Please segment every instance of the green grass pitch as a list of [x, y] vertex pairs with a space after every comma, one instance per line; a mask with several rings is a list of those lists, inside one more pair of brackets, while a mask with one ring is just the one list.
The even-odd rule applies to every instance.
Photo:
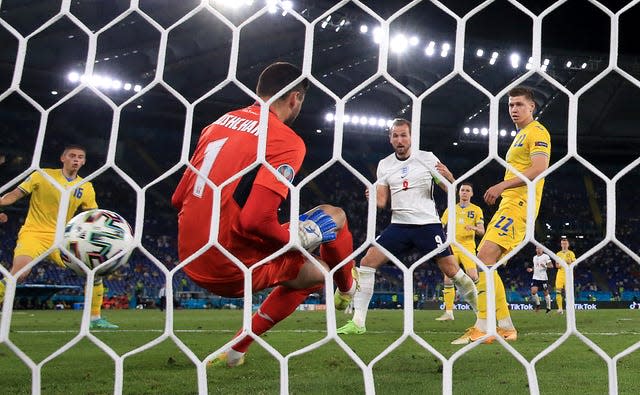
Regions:
[[[170, 338], [149, 349], [124, 359], [124, 394], [198, 394], [196, 367]], [[535, 364], [541, 394], [608, 394], [607, 364], [576, 336], [571, 336], [555, 350]], [[86, 337], [42, 367], [42, 394], [111, 394], [114, 390], [114, 361]], [[453, 366], [453, 393], [458, 394], [484, 393], [499, 394], [528, 394], [529, 390], [525, 369], [501, 344], [479, 345], [459, 358]], [[315, 350], [290, 359], [289, 366], [289, 393], [294, 394], [364, 394], [363, 372], [333, 340]], [[373, 366], [376, 394], [442, 394], [442, 363], [409, 337], [398, 347]], [[31, 311], [14, 311], [9, 339], [37, 364], [75, 337], [79, 330], [81, 313], [77, 311]], [[280, 394], [280, 366], [277, 360], [258, 344], [254, 344], [247, 356], [247, 364], [235, 369], [208, 369], [207, 385], [209, 393], [242, 394]], [[201, 359], [226, 343], [241, 325], [242, 312], [226, 310], [176, 310], [174, 318], [174, 330], [177, 337]], [[576, 311], [577, 329], [611, 357], [640, 342], [640, 311], [635, 310]], [[95, 336], [121, 355], [158, 338], [164, 332], [165, 314], [155, 310], [106, 310], [106, 318], [122, 327], [116, 331], [94, 331]], [[511, 344], [529, 361], [560, 337], [566, 331], [566, 316], [525, 311], [513, 311], [513, 319], [519, 331], [518, 341]], [[297, 311], [262, 338], [285, 356], [325, 337], [325, 312]], [[341, 337], [367, 364], [402, 335], [403, 317], [400, 310], [374, 310], [369, 313], [366, 334]], [[473, 323], [472, 312], [458, 312], [454, 322], [433, 321], [441, 312], [417, 310], [415, 314], [415, 332], [447, 358], [460, 348], [448, 343]], [[32, 372], [5, 343], [0, 345], [0, 392], [7, 394], [31, 394]], [[640, 349], [623, 358], [617, 364], [619, 394], [640, 394]], [[338, 325], [345, 323], [349, 316], [337, 312]]]

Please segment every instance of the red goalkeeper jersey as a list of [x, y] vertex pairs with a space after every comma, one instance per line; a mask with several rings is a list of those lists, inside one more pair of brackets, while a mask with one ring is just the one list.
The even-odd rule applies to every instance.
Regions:
[[[260, 106], [256, 104], [248, 107], [227, 113], [203, 130], [190, 163], [201, 172], [201, 176], [190, 169], [186, 170], [172, 197], [172, 203], [178, 210], [178, 246], [180, 261], [184, 260], [204, 246], [209, 240], [211, 221], [218, 221], [219, 230], [218, 242], [249, 267], [275, 250], [273, 244], [256, 235], [244, 233], [239, 224], [240, 214], [248, 191], [246, 186], [259, 185], [276, 193], [285, 199], [289, 191], [287, 185], [280, 182], [272, 172], [261, 165], [222, 188], [219, 218], [214, 215], [214, 191], [207, 183], [205, 177], [216, 185], [220, 185], [243, 170], [255, 164], [257, 153]], [[270, 112], [268, 119], [266, 161], [289, 181], [293, 180], [303, 161], [306, 151], [304, 143], [296, 133]], [[236, 280], [243, 277], [241, 270], [213, 246], [184, 268], [192, 278], [208, 281], [221, 281]]]

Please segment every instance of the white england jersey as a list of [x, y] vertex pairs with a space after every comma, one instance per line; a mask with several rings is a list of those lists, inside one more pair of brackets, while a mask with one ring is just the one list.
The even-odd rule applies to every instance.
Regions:
[[547, 268], [547, 264], [552, 261], [547, 254], [543, 254], [539, 256], [537, 255], [533, 257], [533, 280], [548, 281]]
[[433, 153], [425, 151], [418, 150], [411, 153], [410, 157], [404, 161], [397, 159], [395, 152], [379, 162], [377, 170], [377, 178], [380, 185], [387, 185], [390, 189], [390, 194], [392, 214], [391, 223], [402, 224], [414, 224], [419, 225], [441, 223], [433, 197], [434, 180], [438, 180], [438, 175], [431, 172], [424, 164], [427, 164], [434, 168], [439, 161]]

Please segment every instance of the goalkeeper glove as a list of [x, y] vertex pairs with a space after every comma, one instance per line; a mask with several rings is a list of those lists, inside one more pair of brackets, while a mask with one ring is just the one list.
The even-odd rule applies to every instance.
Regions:
[[302, 247], [310, 252], [314, 250], [322, 243], [332, 241], [336, 239], [336, 235], [335, 231], [337, 226], [331, 216], [327, 214], [322, 210], [318, 209], [309, 215], [305, 214], [300, 215], [299, 220], [299, 236]]

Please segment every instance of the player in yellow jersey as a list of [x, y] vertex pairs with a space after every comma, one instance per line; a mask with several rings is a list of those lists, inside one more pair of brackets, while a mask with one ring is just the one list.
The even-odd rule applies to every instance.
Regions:
[[[565, 274], [565, 270], [560, 263], [561, 262], [556, 262], [555, 265], [558, 270], [557, 273], [555, 282], [556, 300], [558, 308], [557, 309], [558, 314], [563, 314], [563, 301], [565, 293], [565, 283], [566, 279]], [[568, 239], [563, 237], [561, 240], [561, 250], [555, 254], [560, 258], [564, 260], [568, 266], [571, 266], [576, 259], [576, 257], [573, 251], [569, 250], [569, 243]]]
[[[459, 202], [455, 207], [456, 235], [456, 241], [460, 243], [468, 252], [474, 255], [476, 254], [476, 246], [475, 237], [484, 235], [485, 231], [483, 213], [482, 208], [470, 202], [473, 195], [473, 185], [466, 181], [461, 183], [459, 190]], [[448, 277], [444, 276], [444, 298], [445, 312], [435, 320], [442, 321], [454, 320], [453, 309], [455, 297], [455, 288], [452, 281]], [[468, 276], [476, 283], [478, 279], [478, 274], [475, 262], [456, 246], [451, 244], [452, 251], [459, 264], [463, 267]], [[441, 218], [442, 223], [445, 229], [448, 222], [448, 207]]]
[[[34, 171], [30, 176], [13, 190], [0, 198], [0, 206], [8, 206], [27, 195], [31, 195], [28, 213], [24, 224], [19, 232], [15, 250], [11, 274], [14, 275], [36, 258], [44, 253], [53, 245], [55, 236], [57, 218], [61, 195], [60, 191], [42, 174]], [[94, 189], [90, 182], [85, 183], [78, 187], [72, 187], [82, 181], [82, 177], [78, 176], [78, 172], [85, 163], [86, 159], [86, 151], [82, 146], [70, 145], [65, 148], [61, 156], [62, 168], [54, 169], [46, 168], [41, 170], [52, 178], [63, 188], [73, 188], [69, 201], [69, 207], [67, 212], [66, 221], [70, 220], [78, 210], [82, 211], [97, 208]], [[102, 279], [98, 278], [94, 284], [91, 312], [91, 329], [117, 329], [118, 327], [101, 317], [101, 307], [104, 290]], [[47, 257], [59, 266], [64, 267], [59, 250], [55, 250]], [[0, 302], [4, 299], [5, 285], [4, 278], [0, 283]], [[31, 270], [26, 270], [17, 279], [18, 283], [24, 281]]]
[[[502, 197], [499, 207], [489, 224], [479, 247], [478, 257], [486, 266], [492, 266], [503, 256], [519, 245], [525, 236], [527, 219], [527, 204], [535, 204], [535, 215], [537, 216], [542, 195], [544, 180], [538, 181], [535, 186], [535, 202], [527, 202], [527, 184], [506, 168], [504, 180], [488, 189], [483, 196], [486, 204], [493, 205], [499, 197]], [[535, 103], [533, 93], [530, 89], [521, 86], [509, 90], [509, 114], [518, 131], [506, 155], [506, 162], [531, 181], [548, 168], [551, 150], [550, 136], [546, 128], [533, 118]], [[510, 316], [504, 285], [497, 271], [493, 271], [495, 286], [497, 333], [508, 341], [516, 341], [517, 333]], [[478, 340], [486, 334], [487, 324], [486, 273], [480, 272], [478, 284], [478, 312], [475, 325], [467, 330], [462, 336], [451, 343], [455, 344], [464, 344]]]

